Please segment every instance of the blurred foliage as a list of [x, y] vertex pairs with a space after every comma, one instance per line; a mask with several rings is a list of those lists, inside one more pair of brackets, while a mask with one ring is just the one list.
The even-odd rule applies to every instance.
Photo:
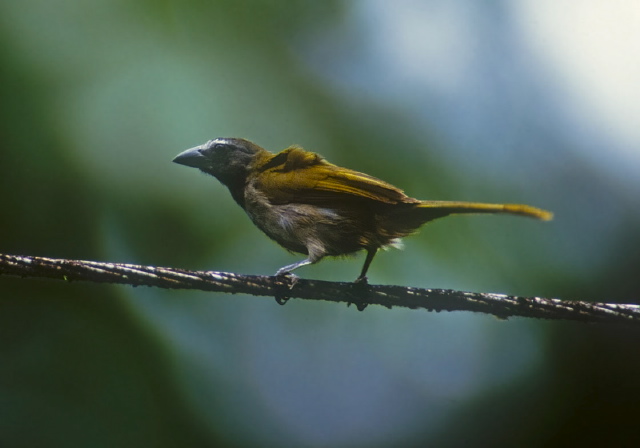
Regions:
[[[169, 162], [179, 151], [218, 136], [246, 136], [274, 152], [296, 142], [327, 157], [330, 161], [379, 176], [419, 198], [525, 202], [552, 209], [558, 218], [550, 225], [509, 218], [463, 218], [434, 223], [406, 242], [407, 250], [382, 253], [370, 269], [370, 281], [591, 300], [637, 300], [640, 288], [637, 198], [610, 181], [596, 166], [580, 158], [546, 121], [543, 101], [531, 80], [501, 96], [497, 87], [489, 91], [500, 107], [489, 111], [519, 128], [513, 135], [496, 128], [494, 145], [475, 139], [462, 118], [450, 124], [455, 136], [424, 119], [409, 103], [378, 96], [368, 83], [378, 73], [359, 73], [352, 89], [321, 73], [359, 65], [349, 56], [365, 52], [352, 19], [353, 3], [334, 1], [115, 1], [35, 0], [0, 4], [0, 185], [2, 190], [1, 251], [6, 253], [114, 261], [268, 274], [295, 259], [258, 232], [216, 181]], [[561, 446], [583, 444], [632, 445], [640, 391], [640, 336], [632, 329], [517, 320], [506, 322], [472, 314], [438, 315], [415, 311], [368, 309], [364, 313], [333, 305], [293, 301], [282, 308], [269, 299], [4, 278], [0, 278], [0, 446], [461, 446]], [[354, 279], [363, 259], [326, 261], [300, 272], [305, 276], [338, 280]], [[499, 1], [477, 20], [505, 20]], [[493, 80], [499, 69], [490, 64], [477, 74]]]

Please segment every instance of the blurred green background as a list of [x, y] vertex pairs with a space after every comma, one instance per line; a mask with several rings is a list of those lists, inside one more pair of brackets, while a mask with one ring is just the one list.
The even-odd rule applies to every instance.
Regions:
[[[296, 142], [336, 163], [386, 179], [416, 198], [528, 203], [557, 213], [551, 224], [510, 217], [455, 217], [430, 224], [402, 250], [379, 254], [369, 273], [370, 282], [585, 300], [635, 302], [640, 290], [640, 168], [640, 7], [632, 2], [478, 1], [203, 1], [11, 0], [0, 3], [0, 202], [0, 252], [265, 274], [297, 260], [255, 229], [224, 188], [213, 179], [170, 162], [176, 153], [214, 137], [246, 137], [274, 152]], [[635, 445], [640, 411], [640, 333], [632, 328], [516, 319], [505, 321], [468, 313], [441, 314], [370, 306], [364, 312], [338, 305], [294, 300], [281, 308], [274, 299], [0, 277], [0, 446], [13, 447], [303, 446], [307, 447]], [[300, 270], [303, 277], [345, 281], [357, 277], [363, 256], [357, 259], [331, 260]]]

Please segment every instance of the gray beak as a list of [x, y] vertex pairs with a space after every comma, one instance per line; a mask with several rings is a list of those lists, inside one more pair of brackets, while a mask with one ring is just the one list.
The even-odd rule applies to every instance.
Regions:
[[200, 145], [186, 150], [177, 155], [173, 160], [174, 163], [196, 168], [201, 168], [205, 163], [207, 159], [205, 155], [201, 152], [205, 149], [204, 145]]

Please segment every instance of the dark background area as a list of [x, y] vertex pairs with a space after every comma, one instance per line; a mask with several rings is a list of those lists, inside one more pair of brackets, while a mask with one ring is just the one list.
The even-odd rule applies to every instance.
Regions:
[[[370, 282], [635, 304], [639, 289], [640, 100], [636, 75], [640, 69], [638, 6], [603, 2], [567, 6], [553, 2], [329, 1], [34, 1], [0, 4], [0, 252], [4, 253], [269, 274], [296, 259], [256, 230], [225, 189], [213, 179], [170, 162], [178, 152], [214, 137], [246, 137], [274, 152], [296, 142], [336, 163], [386, 179], [416, 198], [526, 203], [552, 210], [557, 217], [550, 224], [512, 217], [453, 217], [430, 224], [417, 236], [405, 239], [405, 249], [378, 254], [369, 273]], [[634, 328], [516, 319], [501, 321], [484, 315], [350, 307], [296, 300], [281, 308], [274, 299], [0, 277], [0, 445], [9, 447], [268, 446], [637, 446], [640, 397], [640, 332]], [[357, 277], [363, 256], [356, 259], [330, 260], [300, 270], [300, 276], [344, 281]]]

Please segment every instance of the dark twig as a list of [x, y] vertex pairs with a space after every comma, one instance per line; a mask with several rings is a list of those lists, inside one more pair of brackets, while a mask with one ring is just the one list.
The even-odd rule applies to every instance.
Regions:
[[368, 305], [381, 305], [389, 308], [394, 307], [421, 308], [433, 311], [470, 311], [490, 314], [505, 319], [513, 316], [593, 322], [623, 323], [636, 325], [640, 324], [640, 305], [629, 304], [597, 303], [582, 301], [568, 301], [535, 297], [518, 297], [487, 293], [475, 293], [441, 289], [423, 289], [407, 287], [345, 283], [298, 279], [294, 284], [287, 278], [245, 275], [210, 271], [190, 271], [182, 269], [100, 262], [0, 254], [0, 275], [47, 278], [71, 281], [80, 280], [101, 283], [111, 283], [177, 289], [193, 289], [229, 293], [240, 293], [281, 298], [297, 298], [338, 302], [354, 303], [361, 309]]

